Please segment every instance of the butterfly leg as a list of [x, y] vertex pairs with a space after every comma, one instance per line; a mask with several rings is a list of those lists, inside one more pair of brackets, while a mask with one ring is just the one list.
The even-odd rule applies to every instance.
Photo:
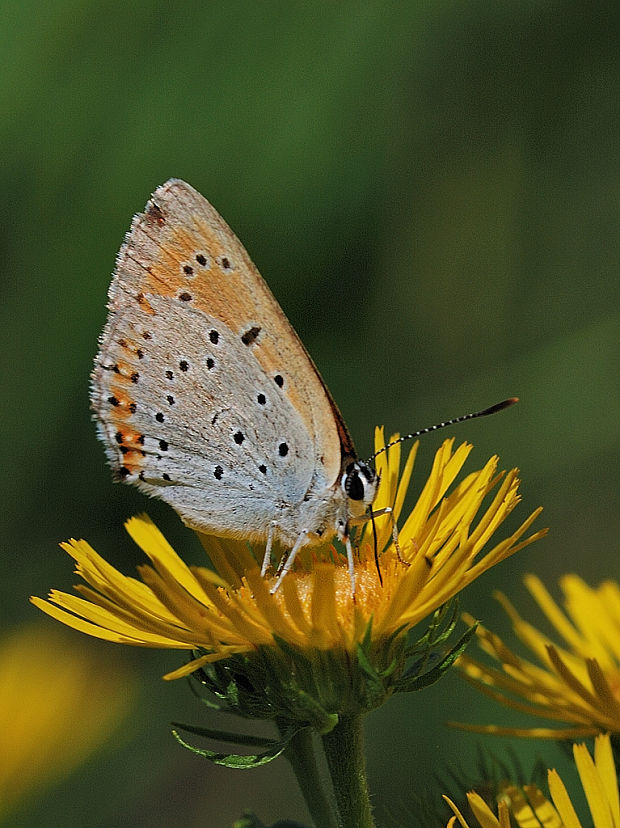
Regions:
[[271, 553], [277, 521], [276, 520], [272, 520], [269, 527], [264, 556], [260, 575], [264, 577], [271, 563]]
[[355, 595], [356, 581], [354, 564], [353, 551], [350, 536], [347, 534], [345, 541], [349, 574], [351, 583], [351, 596], [354, 602], [355, 600]]
[[372, 518], [388, 514], [391, 516], [392, 532], [392, 538], [394, 546], [399, 562], [408, 565], [406, 561], [402, 558], [400, 545], [399, 542], [399, 534], [397, 525], [393, 513], [392, 507], [385, 507], [372, 513]]
[[399, 536], [398, 527], [395, 519], [393, 514], [393, 510], [389, 507], [384, 510], [380, 510], [384, 513], [388, 513], [391, 515], [392, 529], [392, 538], [395, 551], [399, 562], [404, 564], [408, 566], [409, 564], [403, 559], [399, 542]]
[[[365, 514], [355, 517], [349, 518], [348, 525], [351, 526], [361, 525], [368, 522], [371, 518], [371, 512], [366, 512]], [[386, 507], [372, 512], [372, 518], [376, 518], [393, 512], [392, 507]], [[394, 522], [393, 517], [392, 520]]]
[[286, 575], [292, 567], [296, 556], [300, 548], [305, 544], [307, 537], [310, 533], [309, 530], [303, 530], [299, 535], [288, 556], [284, 560], [284, 557], [276, 573], [277, 577], [277, 581], [270, 591], [272, 594], [276, 592]]

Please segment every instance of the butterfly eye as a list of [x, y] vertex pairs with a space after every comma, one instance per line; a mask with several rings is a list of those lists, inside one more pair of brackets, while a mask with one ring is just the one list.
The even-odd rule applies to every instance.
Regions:
[[363, 499], [364, 495], [364, 485], [357, 470], [355, 470], [347, 474], [345, 481], [345, 490], [348, 496], [352, 500], [359, 501]]
[[377, 485], [377, 480], [375, 471], [363, 462], [359, 461], [350, 464], [347, 468], [343, 477], [342, 485], [349, 499], [353, 501], [357, 501], [369, 505], [374, 498]]

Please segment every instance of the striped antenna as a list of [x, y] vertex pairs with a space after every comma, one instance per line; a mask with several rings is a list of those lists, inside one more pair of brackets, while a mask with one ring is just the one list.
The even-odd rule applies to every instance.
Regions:
[[465, 421], [494, 414], [511, 406], [519, 401], [519, 397], [511, 397], [480, 411], [459, 416], [449, 420], [400, 437], [395, 440], [390, 442], [368, 459], [368, 463], [380, 454], [396, 444], [433, 432], [446, 427], [461, 423]]

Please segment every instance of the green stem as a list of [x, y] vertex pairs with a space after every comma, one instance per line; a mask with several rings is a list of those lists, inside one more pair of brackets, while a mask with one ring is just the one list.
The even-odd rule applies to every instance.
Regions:
[[317, 764], [313, 741], [313, 731], [309, 728], [304, 728], [293, 737], [284, 752], [292, 767], [310, 813], [317, 828], [338, 828], [339, 824], [332, 799], [325, 790], [326, 780], [322, 778]]
[[374, 824], [367, 782], [366, 765], [364, 746], [363, 720], [361, 715], [341, 716], [337, 726], [322, 737], [325, 754], [340, 814], [342, 828], [373, 828]]

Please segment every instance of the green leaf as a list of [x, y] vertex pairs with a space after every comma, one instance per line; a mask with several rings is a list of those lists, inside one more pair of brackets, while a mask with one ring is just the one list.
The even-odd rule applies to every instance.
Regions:
[[[254, 744], [267, 741], [269, 748], [261, 753], [244, 755], [232, 753], [222, 753], [198, 748], [185, 742], [175, 730], [171, 731], [180, 744], [193, 753], [208, 759], [215, 764], [224, 766], [233, 769], [252, 769], [269, 763], [282, 754], [289, 742], [298, 730], [289, 730], [282, 739], [273, 741], [261, 740], [257, 737], [240, 737], [254, 740]], [[214, 738], [211, 734], [225, 733], [220, 731], [205, 731], [196, 735], [208, 734], [210, 738]], [[236, 741], [242, 744], [236, 734], [228, 734], [236, 739], [223, 739], [227, 741]], [[184, 728], [192, 732], [203, 731], [203, 728]], [[222, 740], [221, 736], [215, 736], [220, 740]]]
[[203, 737], [219, 741], [228, 742], [251, 747], [266, 747], [273, 744], [273, 739], [226, 731], [216, 729], [204, 728], [198, 726], [188, 725], [176, 722], [172, 722], [173, 726], [189, 733]]

